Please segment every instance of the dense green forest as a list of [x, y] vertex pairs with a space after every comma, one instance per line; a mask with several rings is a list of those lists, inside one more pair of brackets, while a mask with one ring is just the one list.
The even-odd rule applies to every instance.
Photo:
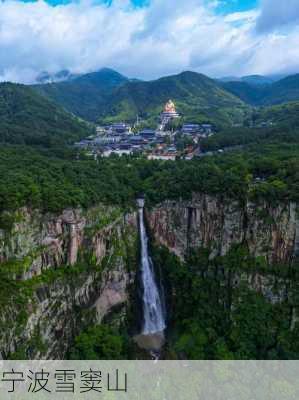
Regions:
[[299, 172], [298, 145], [268, 145], [257, 149], [253, 146], [245, 151], [237, 151], [213, 157], [204, 157], [190, 161], [165, 162], [161, 161], [152, 162], [142, 158], [128, 157], [93, 160], [84, 158], [74, 159], [75, 154], [66, 151], [63, 158], [55, 156], [48, 150], [40, 151], [27, 147], [15, 146], [3, 146], [0, 151], [0, 210], [15, 209], [26, 204], [32, 207], [39, 207], [46, 211], [58, 211], [68, 206], [80, 206], [84, 207], [101, 202], [118, 205], [127, 208], [134, 204], [136, 193], [144, 191], [151, 205], [166, 199], [189, 198], [196, 191], [235, 198], [243, 200], [249, 196], [253, 198], [268, 198], [272, 200], [299, 199]]
[[70, 114], [46, 98], [38, 94], [28, 86], [20, 85], [9, 83], [0, 83], [0, 143], [4, 143], [48, 146], [59, 146], [67, 144], [72, 144], [77, 140], [88, 135], [92, 130], [90, 126], [85, 122]]
[[129, 338], [121, 334], [119, 330], [106, 324], [100, 324], [102, 325], [90, 327], [75, 338], [73, 345], [69, 353], [69, 358], [75, 360], [112, 360], [129, 359], [129, 351], [128, 344]]
[[210, 151], [235, 146], [243, 146], [254, 143], [261, 145], [269, 143], [299, 143], [299, 102], [291, 102], [275, 106], [255, 108], [245, 122], [245, 126], [239, 127], [222, 128], [213, 136], [206, 139], [201, 142], [201, 147], [203, 151]]
[[27, 86], [8, 83], [1, 83], [0, 88], [0, 143], [39, 145], [47, 147], [59, 146], [67, 144], [72, 144], [77, 140], [90, 134], [91, 128], [87, 123], [68, 113], [58, 106], [44, 97], [39, 95]]

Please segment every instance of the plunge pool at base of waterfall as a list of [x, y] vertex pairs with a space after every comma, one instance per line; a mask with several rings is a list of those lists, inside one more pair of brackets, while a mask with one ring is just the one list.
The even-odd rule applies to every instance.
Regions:
[[140, 334], [135, 336], [134, 339], [135, 343], [141, 348], [145, 350], [156, 352], [159, 352], [162, 348], [165, 342], [165, 339], [164, 332], [157, 332], [153, 334]]

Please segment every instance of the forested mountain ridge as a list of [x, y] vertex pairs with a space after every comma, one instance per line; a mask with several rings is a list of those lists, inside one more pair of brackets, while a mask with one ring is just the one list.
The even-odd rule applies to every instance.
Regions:
[[265, 96], [263, 100], [263, 105], [271, 105], [280, 104], [286, 102], [295, 101], [299, 100], [299, 74], [295, 74], [287, 77], [271, 85], [269, 90]]
[[233, 122], [238, 122], [242, 120], [246, 111], [246, 106], [239, 99], [222, 89], [214, 80], [209, 78], [204, 75], [193, 72], [187, 71], [180, 74], [161, 78], [157, 80], [147, 82], [143, 81], [128, 82], [115, 90], [103, 110], [100, 118], [108, 121], [120, 119], [132, 120], [138, 115], [145, 119], [149, 120], [157, 118], [162, 109], [163, 104], [170, 98], [175, 102], [178, 112], [182, 114], [186, 120], [194, 122], [213, 122], [220, 124], [230, 124]]
[[219, 126], [242, 123], [248, 111], [250, 106], [261, 106], [278, 104], [299, 100], [299, 73], [279, 80], [257, 75], [252, 75], [239, 78], [225, 78], [221, 80], [214, 80], [202, 74], [188, 71], [150, 81], [135, 80], [130, 79], [111, 69], [104, 68], [98, 71], [79, 76], [67, 81], [36, 85], [33, 88], [62, 106], [69, 111], [88, 121], [106, 123], [122, 120], [132, 122], [138, 115], [152, 125], [156, 122], [156, 118], [165, 102], [170, 98], [176, 103], [179, 112], [190, 122], [212, 122]]
[[262, 86], [257, 86], [241, 81], [232, 81], [226, 82], [221, 83], [222, 87], [226, 90], [239, 98], [246, 103], [255, 106], [259, 105], [266, 92], [268, 87]]
[[180, 74], [166, 77], [151, 81], [130, 80], [112, 70], [105, 69], [92, 74], [84, 75], [70, 81], [43, 85], [37, 85], [33, 88], [49, 97], [70, 111], [87, 120], [102, 122], [107, 122], [123, 120], [132, 122], [138, 115], [150, 122], [156, 121], [157, 117], [162, 110], [163, 104], [170, 98], [176, 103], [178, 111], [193, 122], [213, 122], [220, 125], [224, 124], [228, 125], [242, 121], [248, 108], [242, 101], [223, 89], [219, 83], [201, 74], [187, 71]]
[[74, 141], [86, 136], [91, 130], [89, 125], [73, 115], [67, 112], [62, 108], [43, 96], [40, 95], [30, 87], [24, 85], [9, 83], [0, 83], [0, 142], [4, 143], [38, 145], [48, 146], [56, 144], [72, 144]]
[[250, 81], [240, 81], [222, 82], [222, 87], [226, 90], [237, 96], [245, 102], [251, 105], [260, 106], [281, 104], [287, 102], [299, 100], [299, 74], [294, 74], [271, 84], [257, 85], [252, 84]]
[[276, 79], [275, 77], [259, 75], [247, 75], [245, 76], [240, 77], [230, 76], [224, 77], [219, 79], [219, 81], [224, 82], [241, 82], [259, 86], [260, 85], [271, 84], [276, 81], [283, 78], [280, 78]]
[[67, 110], [86, 120], [93, 121], [97, 119], [100, 110], [104, 107], [107, 97], [110, 95], [114, 88], [127, 82], [128, 78], [108, 68], [105, 68], [95, 72], [83, 75], [71, 80], [60, 82], [36, 85], [32, 87], [41, 94], [51, 99], [62, 106]]

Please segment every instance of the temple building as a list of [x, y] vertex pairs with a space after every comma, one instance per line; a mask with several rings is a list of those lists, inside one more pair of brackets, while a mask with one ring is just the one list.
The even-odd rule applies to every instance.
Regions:
[[169, 100], [166, 104], [162, 113], [161, 114], [161, 124], [165, 126], [170, 120], [175, 119], [180, 117], [180, 115], [181, 114], [177, 113], [174, 102], [171, 100]]

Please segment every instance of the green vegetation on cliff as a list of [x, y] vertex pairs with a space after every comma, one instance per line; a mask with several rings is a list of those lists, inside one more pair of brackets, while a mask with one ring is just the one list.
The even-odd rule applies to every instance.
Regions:
[[[137, 232], [131, 225], [124, 222], [124, 214], [121, 219], [120, 210], [102, 206], [88, 210], [81, 216], [87, 225], [81, 232], [84, 245], [79, 246], [75, 264], [67, 265], [71, 239], [66, 232], [70, 226], [66, 224], [63, 237], [58, 233], [59, 240], [62, 240], [60, 262], [48, 265], [46, 260], [53, 254], [50, 247], [40, 246], [35, 242], [30, 242], [31, 253], [23, 257], [19, 254], [0, 264], [0, 354], [6, 359], [30, 359], [47, 355], [52, 345], [51, 356], [62, 357], [70, 347], [75, 337], [83, 330], [97, 322], [95, 302], [110, 287], [112, 281], [116, 290], [121, 279], [126, 280], [126, 274], [135, 273], [137, 265]], [[117, 332], [104, 327], [95, 330], [91, 329], [86, 332], [87, 336], [91, 335], [95, 339], [101, 337], [102, 345], [97, 344], [95, 350], [100, 358], [119, 357], [118, 349], [124, 354], [123, 344], [126, 337], [117, 338]], [[122, 300], [112, 306], [107, 305], [105, 298], [104, 304], [97, 309], [98, 313], [102, 308], [103, 318], [113, 308], [114, 315], [116, 307], [123, 314]], [[80, 337], [74, 345], [73, 351], [79, 351], [82, 357], [87, 356], [84, 335], [81, 341]], [[20, 232], [17, 228], [14, 232], [4, 231], [8, 236], [7, 246], [12, 246], [16, 235], [19, 240]], [[37, 225], [51, 223], [52, 215], [46, 217], [46, 221], [37, 216], [30, 215]], [[95, 238], [104, 240], [95, 249]], [[122, 316], [122, 327], [127, 324]]]
[[[299, 359], [299, 325], [297, 320], [292, 318], [294, 308], [298, 311], [298, 296], [299, 278], [297, 268], [291, 269], [287, 266], [280, 266], [272, 269], [268, 266], [265, 270], [260, 260], [253, 259], [243, 247], [235, 247], [225, 256], [210, 260], [208, 249], [203, 249], [193, 253], [185, 263], [181, 263], [176, 257], [163, 248], [154, 250], [156, 264], [161, 266], [164, 276], [164, 283], [168, 293], [167, 297], [169, 308], [169, 341], [167, 357], [175, 358], [202, 359]], [[254, 287], [254, 276], [263, 276], [261, 287]]]

